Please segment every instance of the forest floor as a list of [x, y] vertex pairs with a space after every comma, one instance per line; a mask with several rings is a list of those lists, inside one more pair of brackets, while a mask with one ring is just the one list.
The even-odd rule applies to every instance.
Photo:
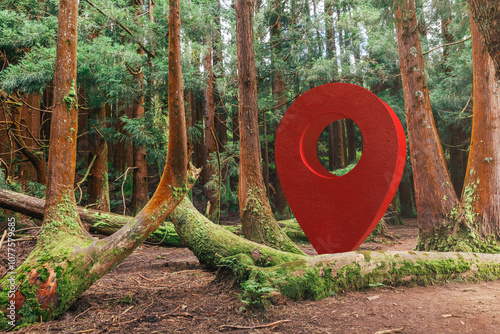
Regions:
[[[185, 248], [168, 248], [146, 245], [138, 249], [114, 270], [102, 278], [80, 297], [72, 308], [57, 320], [22, 328], [16, 333], [195, 333], [199, 334], [224, 332], [233, 333], [465, 333], [500, 333], [500, 281], [473, 284], [449, 283], [437, 286], [423, 287], [379, 287], [359, 292], [348, 292], [318, 301], [284, 301], [277, 305], [269, 305], [265, 311], [242, 311], [243, 304], [238, 298], [239, 290], [227, 281], [216, 281], [214, 272], [208, 271], [201, 266], [192, 252]], [[407, 220], [404, 226], [389, 226], [389, 231], [394, 236], [393, 241], [364, 243], [360, 248], [372, 250], [412, 250], [417, 243], [417, 228], [415, 220]], [[18, 261], [22, 260], [34, 245], [33, 240], [18, 243]], [[301, 245], [308, 254], [315, 254], [314, 249], [309, 245]], [[5, 262], [5, 251], [1, 251], [0, 263]]]

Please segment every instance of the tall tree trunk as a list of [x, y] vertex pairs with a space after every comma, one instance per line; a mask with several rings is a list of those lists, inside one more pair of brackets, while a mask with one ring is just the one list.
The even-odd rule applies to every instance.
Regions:
[[468, 0], [473, 20], [475, 21], [481, 34], [484, 39], [485, 46], [493, 61], [497, 80], [500, 80], [500, 8], [497, 0]]
[[[460, 119], [457, 124], [452, 124], [447, 127], [450, 134], [449, 138], [449, 170], [452, 183], [457, 194], [460, 198], [462, 192], [467, 165], [468, 155], [468, 150], [466, 149], [469, 139], [464, 130], [465, 126], [470, 125], [465, 119]], [[452, 33], [450, 31], [450, 25], [452, 21], [452, 16], [449, 14], [441, 18], [441, 33], [446, 44], [452, 43], [454, 41]], [[449, 74], [452, 70], [448, 63], [449, 57], [448, 48], [445, 47], [442, 54], [445, 73]], [[451, 9], [451, 4], [449, 0], [446, 0], [445, 5]]]
[[194, 110], [195, 108], [193, 104], [193, 92], [190, 90], [186, 90], [185, 94], [186, 108], [186, 126], [187, 130], [188, 154], [192, 155], [193, 149], [193, 135], [192, 137], [193, 128], [192, 130], [193, 124], [193, 113], [195, 116], [195, 112]]
[[334, 169], [345, 168], [344, 149], [345, 143], [344, 138], [344, 134], [343, 123], [341, 119], [333, 123], [333, 132], [334, 146], [333, 144], [334, 151], [333, 155], [334, 159]]
[[[274, 12], [271, 17], [271, 28], [270, 32], [271, 36], [271, 43], [273, 43], [273, 49], [272, 64], [274, 75], [273, 74], [272, 91], [274, 98], [274, 103], [277, 113], [284, 114], [286, 110], [286, 86], [284, 78], [284, 74], [282, 68], [282, 57], [281, 53], [282, 49], [282, 27], [281, 18], [283, 10], [280, 0], [276, 0], [273, 2]], [[274, 192], [275, 211], [282, 216], [288, 206], [288, 204], [277, 172], [275, 168], [272, 174], [273, 178]], [[275, 136], [277, 132], [278, 126], [277, 125], [272, 129]]]
[[355, 162], [357, 157], [356, 156], [356, 152], [357, 140], [355, 130], [355, 125], [354, 121], [350, 119], [346, 119], [345, 123], [346, 127], [347, 150], [347, 158], [346, 165], [348, 165]]
[[[30, 105], [23, 104], [21, 111], [22, 124], [24, 125], [21, 129], [21, 135], [26, 138], [24, 141], [28, 148], [32, 150], [34, 154], [37, 154], [42, 161], [43, 158], [36, 152], [39, 148], [34, 139], [39, 139], [40, 119], [40, 110], [40, 94], [31, 93], [26, 96], [20, 98], [26, 98], [26, 102]], [[25, 184], [29, 181], [37, 181], [37, 171], [34, 164], [31, 161], [26, 164], [22, 164], [19, 167], [19, 174], [21, 182]]]
[[415, 188], [415, 194], [418, 217], [419, 231], [419, 249], [433, 249], [437, 234], [441, 234], [443, 239], [451, 232], [445, 228], [443, 222], [449, 222], [449, 213], [458, 204], [458, 199], [451, 183], [444, 156], [433, 119], [428, 89], [425, 76], [424, 61], [421, 49], [414, 0], [404, 0], [399, 3], [396, 13], [396, 25], [398, 40], [400, 64], [403, 85], [405, 104], [405, 111], [408, 128], [409, 143]]
[[[126, 171], [127, 166], [127, 162], [126, 155], [127, 151], [126, 148], [127, 144], [122, 140], [120, 140], [110, 144], [114, 146], [114, 153], [115, 151], [114, 160], [114, 165], [118, 172], [122, 173]], [[126, 113], [123, 104], [119, 103], [115, 105], [115, 114], [117, 119], [114, 125], [117, 132], [121, 134], [125, 134], [123, 127], [123, 123], [120, 118]]]
[[[222, 44], [223, 46], [221, 27], [221, 5], [220, 0], [216, 0], [216, 10], [214, 19], [216, 27], [213, 45], [213, 79], [216, 84], [218, 77], [218, 73], [223, 73], [223, 65]], [[214, 84], [214, 103], [216, 112], [215, 123], [215, 127], [218, 141], [217, 143], [219, 152], [224, 152], [227, 141], [227, 136], [226, 113], [224, 109], [222, 97]]]
[[474, 80], [473, 89], [473, 122], [471, 146], [462, 201], [466, 218], [469, 217], [465, 223], [467, 227], [485, 240], [490, 239], [500, 241], [500, 110], [500, 89], [496, 80], [494, 63], [487, 51], [480, 31], [475, 21], [471, 18], [471, 24]]
[[220, 211], [219, 194], [220, 186], [218, 183], [218, 168], [210, 165], [209, 160], [212, 160], [217, 151], [215, 120], [214, 89], [212, 59], [212, 46], [211, 44], [205, 57], [204, 67], [207, 74], [207, 79], [204, 94], [204, 98], [205, 106], [204, 110], [205, 130], [205, 154], [207, 158], [207, 163], [204, 167], [204, 177], [206, 181], [204, 188], [207, 201], [207, 214], [210, 220], [216, 223], [218, 223], [220, 216]]
[[51, 128], [51, 144], [49, 150], [49, 169], [44, 220], [36, 246], [22, 265], [1, 280], [0, 304], [0, 328], [6, 329], [14, 325], [20, 325], [42, 320], [52, 319], [64, 313], [83, 292], [97, 280], [117, 265], [147, 238], [155, 230], [182, 199], [189, 186], [187, 178], [187, 154], [180, 48], [180, 0], [171, 0], [169, 14], [169, 117], [171, 128], [169, 133], [168, 152], [165, 169], [156, 192], [143, 210], [116, 233], [106, 239], [94, 239], [83, 228], [77, 212], [73, 191], [74, 174], [76, 162], [77, 111], [76, 106], [76, 65], [78, 1], [60, 1], [54, 95], [55, 104]]
[[[134, 168], [133, 175], [133, 185], [131, 205], [132, 214], [136, 214], [145, 206], [148, 201], [149, 194], [148, 193], [147, 159], [146, 152], [146, 147], [143, 145], [134, 145], [133, 152], [133, 164]], [[133, 105], [133, 112], [134, 118], [143, 119], [145, 115], [144, 112], [144, 96], [143, 93]], [[137, 80], [142, 82], [143, 78], [143, 73], [141, 70], [140, 73], [134, 76]]]
[[103, 136], [103, 131], [106, 127], [106, 110], [109, 105], [105, 104], [99, 108], [97, 118], [97, 123], [99, 126], [96, 131], [97, 132], [92, 143], [92, 154], [94, 163], [93, 163], [90, 171], [89, 184], [89, 204], [95, 204], [94, 208], [101, 211], [108, 212], [110, 211], [109, 189], [108, 182], [108, 147], [106, 139]]
[[239, 198], [240, 215], [244, 234], [248, 239], [262, 243], [284, 250], [299, 253], [303, 253], [280, 229], [273, 215], [268, 201], [265, 195], [261, 165], [261, 154], [259, 136], [257, 97], [257, 87], [253, 38], [253, 0], [236, 0], [235, 6], [236, 14], [236, 30], [238, 65], [240, 149]]
[[[133, 156], [133, 164], [134, 168], [133, 175], [133, 186], [131, 204], [131, 210], [133, 215], [137, 214], [145, 206], [148, 201], [149, 196], [148, 187], [147, 162], [146, 147], [143, 145], [134, 145]], [[137, 119], [143, 119], [145, 116], [144, 102], [145, 104], [144, 89], [144, 76], [142, 68], [139, 68], [135, 74], [134, 72], [134, 78], [140, 86], [140, 93], [133, 105], [133, 116]], [[134, 2], [138, 7], [138, 15], [142, 14], [143, 10], [143, 0], [134, 0]], [[139, 54], [144, 55], [144, 51], [141, 49]]]

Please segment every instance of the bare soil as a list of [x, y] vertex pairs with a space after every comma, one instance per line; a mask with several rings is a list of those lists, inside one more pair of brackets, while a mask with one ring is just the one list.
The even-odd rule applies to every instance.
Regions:
[[[500, 281], [471, 284], [448, 283], [440, 286], [405, 288], [380, 287], [358, 292], [348, 292], [318, 301], [284, 301], [277, 305], [271, 305], [264, 311], [240, 311], [243, 304], [238, 298], [239, 290], [227, 281], [216, 281], [214, 273], [204, 269], [190, 251], [185, 248], [167, 248], [145, 245], [138, 249], [120, 265], [96, 283], [78, 299], [73, 308], [57, 320], [43, 323], [20, 329], [17, 333], [194, 333], [198, 334], [223, 332], [238, 333], [449, 333], [500, 333]], [[365, 243], [360, 248], [371, 250], [409, 250], [415, 247], [417, 239], [417, 229], [415, 220], [408, 220], [404, 226], [388, 227], [393, 240]], [[19, 261], [28, 254], [35, 241], [26, 241], [18, 243]], [[5, 250], [1, 250], [0, 264], [6, 265]], [[315, 253], [313, 247], [305, 245], [304, 250], [311, 255]]]

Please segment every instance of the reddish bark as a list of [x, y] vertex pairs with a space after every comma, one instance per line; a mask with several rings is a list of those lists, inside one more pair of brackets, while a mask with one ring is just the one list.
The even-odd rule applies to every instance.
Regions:
[[500, 12], [498, 2], [497, 0], [468, 0], [468, 2], [473, 20], [475, 21], [480, 32], [485, 42], [484, 44], [493, 61], [496, 73], [496, 79], [500, 81]]
[[[25, 261], [16, 271], [15, 279], [19, 286], [31, 285], [16, 291], [14, 298], [16, 310], [23, 309], [22, 313], [18, 312], [17, 326], [35, 321], [52, 319], [64, 313], [83, 292], [97, 280], [117, 265], [147, 238], [163, 221], [170, 214], [192, 184], [187, 179], [187, 152], [180, 50], [180, 0], [170, 0], [169, 18], [170, 22], [169, 41], [169, 120], [170, 128], [167, 159], [161, 180], [155, 193], [143, 210], [116, 233], [105, 239], [93, 239], [82, 227], [75, 202], [73, 188], [76, 159], [76, 145], [77, 111], [74, 104], [76, 73], [76, 46], [78, 1], [60, 1], [54, 94], [55, 106], [51, 131], [51, 145], [49, 151], [49, 179], [43, 225], [34, 250]], [[0, 284], [2, 301], [0, 309], [4, 311], [9, 303], [9, 286], [5, 277]], [[33, 279], [43, 272], [50, 274], [44, 284], [41, 280]], [[2, 330], [9, 326], [3, 320]]]
[[435, 232], [442, 226], [443, 222], [448, 221], [448, 215], [458, 202], [458, 199], [451, 183], [444, 156], [434, 122], [425, 75], [424, 63], [417, 26], [417, 21], [414, 0], [402, 0], [398, 5], [396, 15], [396, 26], [398, 38], [399, 55], [405, 103], [405, 111], [408, 128], [409, 142], [415, 187], [415, 194], [418, 217], [420, 241], [424, 242], [435, 238]]
[[26, 182], [31, 180], [46, 185], [47, 183], [46, 165], [42, 153], [37, 151], [39, 147], [33, 138], [39, 140], [40, 126], [40, 111], [30, 107], [40, 109], [40, 94], [28, 94], [26, 101], [24, 101], [30, 105], [23, 104], [19, 115], [19, 119], [13, 124], [16, 131], [12, 138], [14, 139], [23, 155], [29, 160], [30, 165], [20, 165], [20, 177], [22, 181]]
[[209, 219], [217, 223], [219, 219], [219, 200], [218, 167], [213, 168], [209, 163], [208, 160], [212, 160], [217, 151], [215, 120], [214, 89], [214, 83], [212, 61], [212, 49], [211, 45], [205, 57], [204, 67], [207, 75], [206, 85], [204, 91], [204, 107], [205, 135], [205, 147], [204, 145], [205, 155], [207, 158], [206, 165], [204, 165], [205, 191], [205, 195], [207, 199], [207, 212]]
[[[147, 158], [146, 153], [146, 147], [142, 145], [134, 145], [133, 154], [133, 164], [134, 168], [133, 173], [133, 185], [131, 205], [131, 210], [133, 214], [137, 213], [147, 204], [149, 195], [148, 191]], [[133, 105], [133, 114], [134, 118], [140, 119], [144, 118], [144, 96], [142, 93]], [[142, 69], [138, 74], [134, 74], [134, 78], [142, 84], [143, 78]]]
[[500, 173], [500, 150], [498, 144], [500, 140], [500, 92], [495, 75], [495, 68], [493, 60], [488, 53], [476, 22], [471, 17], [471, 28], [472, 36], [474, 81], [473, 86], [473, 123], [471, 145], [463, 195], [464, 204], [471, 200], [472, 211], [476, 215], [475, 222], [480, 235], [488, 238], [492, 236], [498, 241], [500, 237], [500, 199], [499, 195]]
[[[39, 148], [32, 136], [36, 139], [39, 139], [40, 119], [40, 111], [35, 109], [40, 109], [40, 94], [31, 93], [26, 96], [22, 97], [26, 101], [28, 105], [24, 104], [21, 110], [21, 123], [24, 127], [21, 127], [21, 134], [27, 147], [40, 157], [40, 161], [43, 158], [35, 152]], [[37, 181], [37, 171], [33, 163], [29, 162], [19, 165], [19, 174], [21, 182], [25, 183], [28, 181]], [[39, 172], [45, 173], [45, 169]]]
[[257, 85], [253, 36], [253, 0], [236, 0], [235, 4], [236, 16], [236, 30], [238, 65], [240, 149], [239, 198], [240, 215], [242, 223], [242, 229], [246, 238], [288, 251], [301, 252], [298, 248], [280, 229], [272, 213], [268, 200], [265, 195], [265, 190], [262, 172], [258, 117], [257, 94]]

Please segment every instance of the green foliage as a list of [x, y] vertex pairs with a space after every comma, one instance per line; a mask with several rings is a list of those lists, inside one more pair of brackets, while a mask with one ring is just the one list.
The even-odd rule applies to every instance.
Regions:
[[218, 159], [216, 151], [210, 156], [209, 165], [215, 172], [215, 174], [211, 175], [210, 180], [205, 184], [204, 188], [217, 192], [219, 189], [219, 158], [220, 160], [221, 179], [220, 186], [221, 197], [220, 199], [222, 210], [233, 211], [238, 210], [238, 197], [237, 188], [233, 189], [233, 185], [236, 180], [238, 180], [239, 166], [239, 146], [231, 142], [225, 146], [225, 151], [220, 153]]
[[252, 308], [266, 308], [266, 302], [268, 304], [270, 293], [277, 290], [273, 288], [263, 285], [262, 282], [258, 282], [252, 279], [245, 281], [241, 286], [243, 292], [237, 296], [247, 307]]

